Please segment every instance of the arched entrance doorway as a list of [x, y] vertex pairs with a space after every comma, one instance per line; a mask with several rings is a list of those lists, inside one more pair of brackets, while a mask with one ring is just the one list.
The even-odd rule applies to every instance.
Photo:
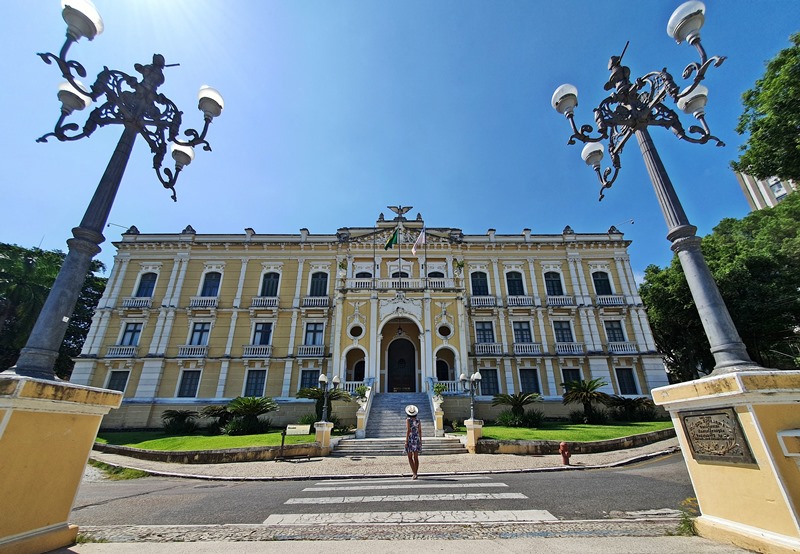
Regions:
[[414, 344], [406, 338], [399, 338], [392, 341], [388, 348], [387, 363], [387, 392], [416, 392], [416, 350]]

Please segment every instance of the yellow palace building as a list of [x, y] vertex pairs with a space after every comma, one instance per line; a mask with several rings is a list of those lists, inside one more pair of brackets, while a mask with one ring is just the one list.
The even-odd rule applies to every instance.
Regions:
[[[82, 352], [74, 367], [71, 382], [124, 391], [123, 405], [104, 418], [104, 428], [158, 427], [165, 409], [197, 409], [241, 396], [270, 396], [282, 406], [272, 417], [274, 423], [294, 423], [299, 415], [314, 412], [308, 400], [294, 398], [299, 388], [316, 386], [321, 373], [338, 377], [348, 392], [365, 383], [376, 394], [429, 392], [435, 382], [445, 383], [449, 392], [461, 394], [459, 376], [479, 371], [482, 377], [476, 405], [477, 415], [492, 418], [491, 398], [496, 393], [539, 392], [545, 400], [539, 407], [548, 415], [567, 415], [561, 403], [562, 383], [573, 380], [601, 378], [607, 393], [639, 397], [668, 382], [636, 287], [623, 234], [613, 227], [604, 233], [577, 234], [568, 227], [560, 234], [532, 234], [529, 228], [516, 235], [501, 235], [491, 228], [485, 235], [466, 235], [459, 228], [426, 226], [421, 217], [406, 219], [404, 208], [390, 221], [382, 213], [373, 227], [343, 227], [334, 234], [260, 234], [249, 228], [243, 234], [203, 235], [189, 226], [178, 234], [144, 234], [132, 227], [122, 237], [104, 296], [98, 306]], [[342, 419], [354, 419], [355, 407], [341, 412]]]

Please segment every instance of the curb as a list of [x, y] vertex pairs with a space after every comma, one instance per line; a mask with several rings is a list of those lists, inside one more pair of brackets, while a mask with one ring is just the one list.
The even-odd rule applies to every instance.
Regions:
[[[350, 474], [324, 474], [297, 476], [234, 477], [191, 474], [161, 471], [141, 468], [133, 465], [125, 465], [101, 460], [90, 455], [90, 460], [102, 463], [114, 467], [137, 470], [152, 476], [171, 477], [212, 481], [221, 481], [234, 482], [238, 481], [261, 482], [287, 481], [328, 480], [338, 480], [372, 478], [398, 478], [407, 477], [409, 473], [391, 473], [376, 475]], [[656, 458], [671, 455], [681, 451], [679, 447], [671, 447], [662, 451], [645, 454], [606, 464], [573, 466], [559, 466], [540, 468], [461, 471], [421, 473], [420, 476], [437, 477], [459, 475], [483, 475], [537, 473], [568, 471], [578, 471], [594, 469], [608, 469], [625, 466]]]

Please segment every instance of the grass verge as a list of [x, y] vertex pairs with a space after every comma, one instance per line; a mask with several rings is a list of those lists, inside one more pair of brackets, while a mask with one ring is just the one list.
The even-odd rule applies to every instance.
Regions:
[[607, 425], [576, 424], [557, 422], [543, 422], [539, 428], [522, 428], [487, 425], [483, 427], [482, 438], [501, 440], [543, 440], [577, 442], [588, 442], [613, 439], [661, 430], [674, 427], [671, 421], [656, 421], [654, 422], [623, 422]]
[[143, 471], [132, 469], [114, 466], [90, 459], [88, 464], [104, 472], [110, 480], [125, 480], [136, 479], [149, 476], [149, 474]]
[[[209, 450], [265, 446], [281, 446], [281, 431], [275, 431], [263, 434], [238, 436], [218, 435], [213, 436], [203, 435], [191, 435], [181, 436], [167, 435], [160, 431], [122, 432], [100, 432], [96, 440], [100, 443], [125, 446], [136, 448], [163, 451], [180, 451]], [[287, 435], [285, 439], [285, 445], [312, 443], [315, 439], [315, 435]]]

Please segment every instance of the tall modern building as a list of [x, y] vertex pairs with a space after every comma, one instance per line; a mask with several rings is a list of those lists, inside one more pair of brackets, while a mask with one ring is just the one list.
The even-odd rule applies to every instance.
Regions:
[[528, 228], [516, 235], [500, 235], [493, 228], [483, 235], [467, 235], [455, 227], [427, 227], [419, 214], [414, 221], [400, 215], [389, 221], [382, 214], [373, 227], [342, 227], [332, 234], [260, 234], [248, 228], [244, 234], [202, 235], [188, 227], [178, 234], [142, 234], [132, 227], [122, 236], [109, 281], [72, 376], [72, 382], [124, 391], [123, 406], [105, 418], [105, 428], [158, 427], [164, 409], [192, 409], [242, 396], [270, 396], [282, 405], [272, 421], [291, 424], [298, 415], [311, 412], [308, 402], [294, 398], [300, 387], [316, 386], [320, 373], [339, 377], [348, 391], [365, 382], [378, 394], [428, 391], [434, 382], [444, 382], [452, 393], [459, 391], [459, 375], [481, 371], [478, 405], [488, 409], [493, 394], [535, 391], [544, 396], [544, 413], [561, 411], [562, 382], [600, 377], [611, 394], [641, 396], [668, 381], [637, 291], [627, 253], [628, 242], [614, 226], [605, 233], [578, 234], [568, 227], [560, 234], [533, 234]]
[[736, 172], [736, 176], [742, 190], [752, 210], [758, 210], [767, 207], [774, 207], [788, 194], [797, 190], [798, 186], [793, 180], [787, 179], [781, 179], [777, 177], [771, 177], [767, 179], [759, 179], [747, 174]]

